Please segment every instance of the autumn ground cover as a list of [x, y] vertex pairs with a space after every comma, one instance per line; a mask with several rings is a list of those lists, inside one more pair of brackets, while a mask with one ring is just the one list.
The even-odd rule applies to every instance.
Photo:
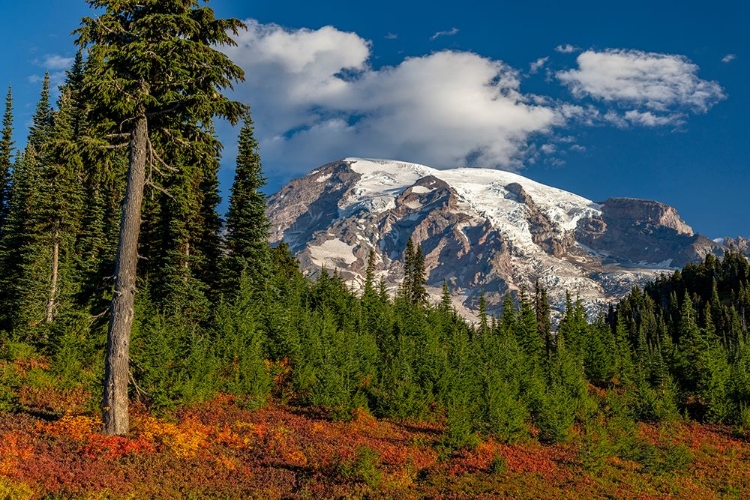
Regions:
[[158, 419], [141, 408], [135, 408], [133, 431], [126, 437], [100, 435], [98, 419], [87, 414], [40, 418], [27, 413], [0, 413], [0, 498], [503, 498], [750, 498], [750, 442], [728, 428], [681, 424], [666, 426], [635, 425], [630, 429], [615, 430], [607, 422], [577, 427], [567, 443], [546, 446], [535, 440], [510, 445], [484, 439], [471, 449], [451, 450], [443, 445], [443, 424], [436, 422], [401, 422], [376, 419], [363, 411], [356, 412], [347, 420], [333, 420], [323, 411], [274, 406], [252, 411], [242, 408], [233, 397], [223, 396], [201, 405]]

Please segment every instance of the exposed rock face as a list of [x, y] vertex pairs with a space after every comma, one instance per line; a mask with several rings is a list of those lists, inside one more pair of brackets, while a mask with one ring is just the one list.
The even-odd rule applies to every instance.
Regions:
[[750, 259], [750, 239], [741, 237], [736, 238], [723, 238], [719, 239], [719, 240], [723, 246], [732, 248], [742, 253]]
[[507, 185], [506, 188], [509, 192], [515, 195], [517, 200], [528, 208], [528, 215], [529, 229], [532, 235], [532, 240], [548, 253], [556, 257], [561, 257], [575, 242], [573, 234], [562, 230], [551, 221], [547, 215], [535, 204], [533, 199], [527, 194], [519, 183], [514, 182]]
[[[315, 232], [326, 229], [330, 223], [338, 217], [338, 202], [356, 182], [360, 176], [349, 168], [346, 162], [336, 162], [326, 166], [324, 174], [316, 171], [303, 178], [294, 180], [285, 186], [269, 200], [269, 211], [273, 214], [271, 230], [271, 241], [278, 241], [283, 238], [294, 251], [300, 250]], [[274, 219], [285, 221], [282, 227], [274, 224]]]
[[721, 246], [703, 236], [694, 234], [692, 228], [681, 219], [674, 208], [654, 201], [625, 198], [610, 198], [601, 204], [601, 215], [579, 221], [576, 233], [576, 240], [596, 251], [621, 260], [625, 259], [633, 263], [660, 263], [667, 267], [682, 267], [689, 262], [695, 262], [702, 259], [709, 253], [721, 253]]
[[547, 287], [554, 307], [562, 308], [566, 291], [581, 298], [592, 313], [626, 294], [631, 287], [704, 257], [708, 253], [722, 254], [727, 247], [694, 233], [673, 208], [657, 202], [616, 197], [600, 204], [561, 190], [545, 186], [510, 172], [478, 169], [435, 170], [421, 165], [381, 160], [348, 159], [328, 164], [290, 183], [269, 199], [269, 215], [272, 225], [271, 242], [287, 241], [305, 269], [314, 274], [322, 268], [335, 269], [355, 288], [362, 287], [370, 249], [376, 254], [376, 273], [394, 290], [403, 278], [403, 254], [409, 237], [422, 246], [431, 292], [438, 298], [443, 281], [447, 281], [458, 307], [476, 308], [479, 294], [484, 292], [490, 312], [498, 311], [503, 293], [532, 289], [537, 279]]

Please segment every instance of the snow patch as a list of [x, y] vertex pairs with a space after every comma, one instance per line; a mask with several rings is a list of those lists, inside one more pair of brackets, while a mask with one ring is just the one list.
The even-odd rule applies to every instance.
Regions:
[[332, 177], [332, 174], [330, 173], [319, 176], [315, 181], [318, 183], [322, 183], [326, 181]]
[[425, 194], [434, 191], [434, 188], [429, 188], [422, 186], [413, 186], [411, 189], [412, 193], [417, 194]]
[[329, 268], [336, 267], [342, 262], [349, 266], [357, 260], [353, 253], [355, 248], [337, 238], [323, 242], [320, 246], [309, 246], [311, 259], [316, 266]]

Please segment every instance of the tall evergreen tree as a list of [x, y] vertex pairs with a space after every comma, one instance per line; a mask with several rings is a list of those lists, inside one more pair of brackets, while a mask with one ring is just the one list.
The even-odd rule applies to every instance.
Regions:
[[447, 313], [453, 310], [453, 305], [450, 290], [448, 286], [447, 280], [444, 279], [442, 288], [441, 301], [439, 306], [440, 310]]
[[39, 102], [33, 117], [25, 150], [14, 166], [13, 171], [5, 231], [0, 244], [0, 287], [5, 311], [3, 323], [6, 328], [12, 328], [26, 337], [28, 327], [34, 327], [43, 321], [47, 294], [45, 285], [50, 266], [45, 249], [43, 230], [41, 226], [44, 222], [40, 209], [42, 192], [41, 188], [43, 163], [52, 123], [52, 108], [50, 104], [50, 81], [47, 73], [43, 81]]
[[234, 181], [232, 186], [226, 224], [227, 234], [226, 240], [227, 250], [224, 266], [225, 270], [224, 285], [225, 293], [232, 294], [243, 272], [254, 286], [259, 289], [269, 277], [270, 265], [268, 238], [269, 223], [266, 213], [266, 196], [261, 190], [266, 181], [262, 171], [261, 160], [258, 149], [258, 143], [254, 136], [254, 126], [250, 113], [246, 113], [239, 136], [238, 153]]
[[427, 304], [428, 295], [426, 288], [427, 283], [426, 278], [425, 261], [421, 243], [415, 246], [411, 238], [407, 242], [404, 257], [404, 279], [401, 285], [400, 292], [401, 296], [410, 304], [423, 306]]
[[79, 134], [83, 123], [83, 106], [80, 100], [80, 81], [83, 71], [80, 53], [72, 70], [67, 72], [67, 77], [60, 96], [44, 150], [43, 165], [40, 171], [40, 199], [38, 205], [40, 221], [38, 226], [42, 233], [46, 256], [50, 264], [50, 270], [45, 281], [48, 292], [45, 310], [45, 320], [48, 324], [72, 304], [72, 300], [80, 287], [79, 260], [76, 251], [84, 210], [83, 176], [84, 172], [83, 142]]
[[110, 311], [103, 408], [105, 432], [109, 434], [125, 434], [129, 428], [128, 406], [129, 342], [133, 319], [141, 212], [147, 166], [158, 164], [161, 157], [153, 145], [162, 143], [157, 136], [182, 144], [185, 149], [207, 158], [214, 154], [213, 140], [204, 125], [211, 123], [214, 116], [222, 116], [234, 123], [241, 117], [246, 107], [223, 96], [220, 92], [242, 78], [244, 72], [215, 47], [235, 43], [228, 33], [235, 33], [244, 25], [237, 19], [216, 19], [213, 10], [193, 0], [163, 2], [155, 0], [86, 0], [91, 7], [99, 10], [96, 18], [84, 17], [77, 32], [79, 46], [88, 48], [88, 61], [84, 86], [94, 117], [103, 116], [113, 125], [113, 133], [121, 135], [124, 128], [130, 153], [126, 192], [122, 210], [115, 271], [115, 289]]
[[537, 333], [544, 343], [546, 354], [548, 358], [552, 355], [554, 347], [553, 342], [551, 320], [550, 315], [551, 311], [547, 295], [546, 289], [537, 280], [535, 287], [535, 308], [537, 323]]
[[13, 140], [13, 127], [12, 90], [9, 85], [5, 105], [5, 111], [3, 116], [2, 129], [0, 137], [0, 238], [2, 236], [7, 216], [11, 185], [12, 163], [14, 141]]
[[404, 254], [404, 277], [400, 287], [399, 293], [408, 303], [411, 299], [411, 292], [413, 288], [413, 270], [416, 251], [412, 240], [410, 237], [407, 242]]

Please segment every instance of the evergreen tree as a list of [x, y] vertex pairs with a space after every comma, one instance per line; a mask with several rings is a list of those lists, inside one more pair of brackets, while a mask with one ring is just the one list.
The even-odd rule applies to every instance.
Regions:
[[411, 302], [411, 295], [413, 288], [413, 282], [414, 276], [413, 272], [416, 253], [412, 239], [410, 237], [407, 242], [404, 254], [404, 276], [400, 287], [399, 294], [402, 298], [408, 302]]
[[530, 359], [535, 363], [539, 363], [543, 361], [544, 343], [538, 331], [538, 318], [533, 306], [526, 297], [525, 293], [522, 289], [520, 296], [520, 308], [516, 331], [517, 341], [519, 345]]
[[45, 74], [39, 101], [31, 125], [26, 147], [22, 156], [17, 159], [13, 172], [6, 223], [0, 246], [0, 286], [5, 312], [3, 323], [7, 329], [14, 329], [25, 340], [44, 341], [29, 336], [29, 328], [34, 328], [45, 319], [45, 306], [48, 296], [46, 286], [50, 264], [41, 226], [45, 222], [40, 211], [42, 191], [41, 174], [52, 122], [52, 109], [50, 103], [49, 75]]
[[503, 302], [503, 307], [502, 314], [500, 318], [499, 328], [503, 337], [507, 337], [514, 336], [517, 328], [517, 322], [515, 306], [510, 293], [506, 293]]
[[413, 263], [411, 284], [412, 286], [410, 297], [413, 304], [425, 306], [428, 300], [428, 294], [426, 288], [427, 281], [426, 277], [425, 258], [421, 244], [418, 244], [416, 250]]
[[2, 129], [0, 137], [0, 238], [2, 237], [6, 223], [11, 187], [11, 181], [13, 154], [13, 120], [12, 97], [12, 90], [9, 85], [5, 105], [5, 111], [3, 116]]
[[485, 297], [483, 292], [481, 292], [479, 302], [479, 316], [480, 322], [479, 333], [484, 336], [488, 334], [490, 330], [489, 329], [487, 315], [487, 306]]
[[211, 134], [205, 127], [217, 115], [225, 117], [234, 123], [242, 116], [244, 106], [221, 95], [220, 91], [243, 78], [243, 71], [214, 47], [234, 43], [228, 32], [236, 33], [243, 25], [236, 19], [217, 20], [211, 8], [199, 5], [197, 0], [165, 2], [130, 0], [87, 0], [88, 5], [99, 10], [96, 18], [84, 17], [77, 32], [79, 46], [88, 48], [88, 61], [84, 88], [91, 105], [92, 120], [102, 115], [114, 126], [112, 132], [122, 138], [122, 126], [125, 130], [130, 156], [125, 198], [123, 203], [115, 271], [115, 288], [110, 313], [103, 408], [106, 434], [125, 434], [128, 430], [128, 347], [133, 318], [141, 211], [147, 166], [159, 163], [160, 154], [153, 145], [163, 143], [156, 136], [165, 138], [204, 158], [213, 157], [215, 149]]
[[266, 213], [266, 197], [261, 190], [266, 181], [262, 171], [257, 141], [254, 136], [254, 128], [252, 119], [249, 113], [244, 116], [244, 122], [239, 135], [238, 153], [234, 181], [232, 186], [226, 226], [227, 230], [226, 244], [227, 250], [224, 265], [224, 292], [231, 295], [241, 274], [244, 273], [257, 289], [262, 289], [269, 275], [270, 267], [268, 240], [269, 223]]
[[453, 309], [452, 300], [449, 287], [448, 288], [447, 280], [444, 280], [443, 282], [441, 298], [440, 306], [439, 307], [441, 311], [445, 312], [449, 312]]
[[[156, 145], [162, 152], [162, 158], [169, 168], [162, 166], [158, 178], [151, 179], [155, 188], [150, 192], [145, 205], [143, 236], [139, 246], [141, 255], [146, 257], [141, 274], [148, 282], [151, 299], [158, 308], [173, 313], [178, 313], [193, 322], [200, 322], [208, 318], [210, 287], [217, 284], [216, 269], [220, 253], [219, 240], [220, 219], [215, 210], [219, 200], [217, 175], [218, 167], [217, 151], [209, 155], [210, 145], [204, 145], [207, 149], [205, 154], [184, 149], [180, 143], [167, 141]], [[209, 132], [207, 139], [213, 141], [214, 149], [219, 149], [214, 136]]]
[[57, 111], [53, 114], [53, 120], [43, 158], [44, 164], [40, 172], [40, 197], [37, 208], [40, 221], [37, 226], [42, 233], [45, 247], [49, 256], [43, 259], [50, 262], [51, 270], [45, 282], [48, 290], [45, 311], [45, 322], [50, 323], [63, 311], [70, 307], [79, 285], [79, 281], [76, 275], [77, 259], [75, 252], [77, 238], [79, 234], [84, 202], [84, 194], [82, 190], [83, 160], [80, 150], [80, 138], [76, 134], [76, 129], [80, 124], [80, 108], [74, 99], [74, 86], [69, 82], [62, 89]]
[[404, 279], [401, 285], [400, 294], [408, 303], [415, 305], [426, 306], [428, 297], [426, 289], [426, 275], [424, 255], [420, 244], [415, 247], [411, 237], [407, 242], [404, 257]]
[[537, 331], [544, 344], [547, 358], [551, 357], [554, 347], [550, 314], [551, 312], [546, 289], [537, 280], [535, 288], [535, 308], [537, 324]]

